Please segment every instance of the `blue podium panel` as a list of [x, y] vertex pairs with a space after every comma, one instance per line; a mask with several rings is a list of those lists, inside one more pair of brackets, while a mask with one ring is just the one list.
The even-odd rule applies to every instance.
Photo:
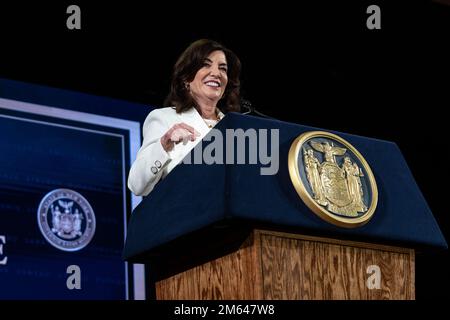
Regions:
[[[447, 244], [398, 147], [392, 142], [335, 132], [358, 150], [369, 164], [378, 188], [378, 205], [372, 218], [367, 224], [350, 229], [337, 226], [321, 219], [302, 201], [296, 191], [289, 175], [288, 160], [290, 147], [300, 134], [318, 129], [301, 125], [237, 114], [229, 113], [215, 127], [215, 135], [222, 137], [225, 142], [217, 144], [218, 154], [225, 155], [228, 151], [231, 157], [221, 160], [222, 164], [205, 162], [195, 163], [191, 161], [180, 163], [136, 208], [129, 222], [128, 236], [123, 256], [131, 261], [144, 261], [165, 245], [176, 246], [177, 240], [183, 247], [185, 238], [209, 226], [213, 227], [224, 223], [234, 227], [231, 220], [255, 226], [280, 229], [331, 237], [415, 248], [447, 248]], [[271, 153], [274, 164], [272, 174], [261, 174], [269, 166], [256, 159], [257, 146]], [[212, 130], [203, 140], [196, 145], [187, 158], [211, 146], [215, 140]], [[235, 143], [234, 132], [249, 132], [249, 139], [241, 133], [241, 146]], [[211, 239], [205, 239], [204, 246], [210, 245]], [[268, 131], [276, 133], [269, 139]], [[250, 148], [250, 139], [255, 142]], [[231, 133], [228, 141], [227, 132]]]
[[124, 262], [121, 258], [126, 229], [127, 212], [131, 212], [131, 196], [126, 187], [126, 175], [129, 169], [130, 157], [129, 134], [127, 130], [8, 109], [0, 109], [0, 237], [0, 263], [0, 294], [0, 299], [125, 299], [133, 297], [133, 283], [132, 266]]
[[[226, 126], [233, 128], [238, 127], [244, 130], [255, 128], [279, 129], [279, 171], [274, 175], [260, 175], [261, 165], [241, 165], [229, 166], [227, 173], [229, 190], [229, 212], [232, 216], [259, 221], [275, 225], [298, 227], [317, 232], [322, 235], [349, 237], [365, 241], [384, 242], [401, 246], [446, 248], [447, 244], [428, 205], [414, 179], [401, 152], [395, 143], [342, 133], [334, 132], [351, 143], [364, 157], [372, 168], [378, 186], [379, 196], [378, 206], [373, 217], [366, 225], [352, 229], [347, 229], [335, 226], [319, 218], [301, 201], [292, 184], [288, 170], [288, 153], [293, 142], [300, 134], [321, 129], [279, 121], [270, 120], [236, 114], [228, 114]], [[270, 150], [270, 142], [266, 149]]]

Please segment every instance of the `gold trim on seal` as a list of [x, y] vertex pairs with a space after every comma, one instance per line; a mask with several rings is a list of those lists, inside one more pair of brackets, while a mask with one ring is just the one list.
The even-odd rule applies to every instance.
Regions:
[[[340, 227], [351, 228], [362, 226], [370, 220], [376, 210], [378, 199], [378, 191], [376, 181], [370, 167], [362, 155], [348, 142], [342, 138], [334, 134], [323, 131], [310, 131], [302, 134], [294, 140], [289, 151], [288, 160], [288, 167], [291, 180], [298, 194], [303, 201], [313, 212], [326, 221]], [[334, 206], [338, 211], [340, 207], [330, 204], [325, 209], [325, 202], [331, 203], [325, 199], [321, 200], [316, 194], [314, 199], [305, 187], [301, 178], [298, 165], [297, 160], [304, 144], [314, 138], [323, 138], [336, 141], [352, 152], [358, 159], [367, 174], [366, 180], [370, 184], [371, 194], [371, 203], [367, 208], [362, 201], [356, 204], [352, 200], [352, 205], [347, 207], [343, 206], [343, 212], [337, 212], [339, 215], [332, 212]], [[336, 170], [344, 170], [331, 162], [334, 162], [334, 155], [344, 155], [345, 149], [332, 146], [333, 152], [324, 155], [329, 158], [320, 165], [327, 164], [331, 171]], [[366, 211], [363, 215], [357, 217], [351, 218], [345, 216], [353, 216], [355, 208], [360, 212]], [[330, 145], [317, 143], [313, 146], [316, 151], [326, 146], [330, 149]]]

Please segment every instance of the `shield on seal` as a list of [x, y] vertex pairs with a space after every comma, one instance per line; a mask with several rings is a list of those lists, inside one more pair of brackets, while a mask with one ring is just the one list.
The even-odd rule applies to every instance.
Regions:
[[325, 197], [331, 202], [339, 207], [343, 207], [349, 205], [352, 201], [352, 200], [348, 191], [344, 170], [340, 168], [337, 164], [329, 162], [322, 163], [321, 177], [321, 181], [323, 186]]
[[[74, 224], [73, 221], [74, 220], [72, 215], [70, 214], [62, 214], [61, 219], [61, 223], [60, 221], [62, 231], [64, 231], [64, 233], [68, 234], [72, 233]], [[75, 237], [71, 235], [66, 235], [60, 232], [58, 235], [64, 238], [69, 239], [70, 239]]]

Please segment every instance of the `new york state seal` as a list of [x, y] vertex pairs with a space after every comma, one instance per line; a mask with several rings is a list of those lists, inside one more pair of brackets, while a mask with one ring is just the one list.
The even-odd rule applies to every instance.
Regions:
[[370, 167], [362, 155], [349, 142], [334, 134], [322, 131], [311, 131], [300, 135], [292, 144], [289, 152], [288, 163], [291, 180], [299, 196], [310, 209], [320, 217], [330, 223], [343, 227], [351, 228], [366, 224], [374, 214], [378, 199], [378, 192], [376, 182]]
[[71, 252], [80, 250], [89, 244], [94, 235], [96, 226], [96, 221], [93, 209], [87, 200], [79, 193], [69, 189], [55, 189], [44, 196], [40, 203], [37, 214], [39, 229], [46, 240], [53, 246], [61, 250]]

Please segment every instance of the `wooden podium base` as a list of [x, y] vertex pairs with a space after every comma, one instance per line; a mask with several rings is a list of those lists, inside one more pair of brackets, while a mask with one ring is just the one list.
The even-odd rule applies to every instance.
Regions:
[[254, 230], [237, 251], [157, 282], [156, 287], [156, 298], [162, 300], [171, 299], [176, 300], [181, 299], [196, 300], [200, 299], [251, 300], [272, 299], [295, 300], [336, 300], [415, 299], [415, 257], [414, 250], [394, 247], [306, 236], [261, 230]]

